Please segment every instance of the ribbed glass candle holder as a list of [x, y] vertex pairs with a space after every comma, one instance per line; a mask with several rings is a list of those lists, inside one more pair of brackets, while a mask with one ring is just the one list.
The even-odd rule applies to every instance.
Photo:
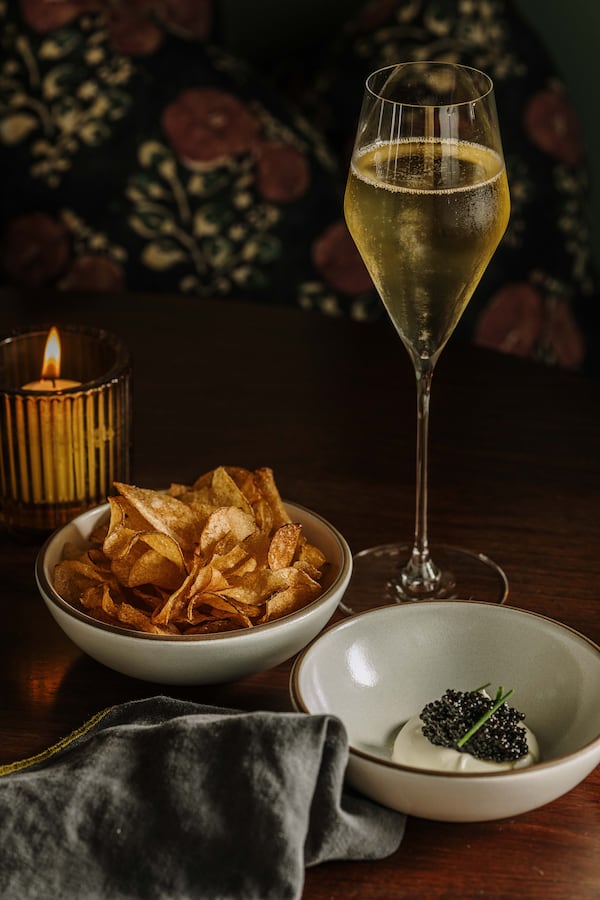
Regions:
[[50, 532], [84, 510], [104, 502], [115, 481], [130, 481], [132, 414], [132, 377], [129, 353], [121, 340], [107, 331], [72, 325], [59, 326], [61, 354], [59, 379], [40, 381], [41, 371], [49, 328], [42, 328], [13, 334], [0, 342], [0, 482], [2, 517], [10, 530]]

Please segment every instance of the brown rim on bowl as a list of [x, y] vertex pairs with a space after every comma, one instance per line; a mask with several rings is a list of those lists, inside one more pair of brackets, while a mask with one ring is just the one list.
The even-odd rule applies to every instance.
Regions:
[[[572, 753], [568, 753], [549, 760], [544, 760], [526, 768], [486, 772], [447, 772], [431, 769], [408, 766], [354, 747], [349, 743], [349, 754], [370, 763], [384, 766], [392, 770], [396, 770], [417, 775], [422, 774], [448, 779], [481, 779], [505, 777], [523, 777], [531, 773], [532, 769], [549, 769], [600, 745], [600, 734]], [[292, 665], [289, 681], [289, 689], [293, 705], [300, 711], [309, 715], [322, 714], [322, 709], [316, 712], [309, 709], [303, 700], [299, 685], [299, 671], [306, 657], [314, 646], [331, 632], [350, 627], [354, 620], [371, 615], [389, 607], [383, 606], [358, 613], [342, 621], [329, 625], [306, 646], [297, 656]], [[541, 613], [512, 606], [494, 604], [471, 600], [460, 600], [456, 601], [437, 601], [481, 606], [512, 611], [546, 621], [556, 628], [570, 633], [600, 654], [600, 645], [575, 629]], [[331, 711], [329, 715], [337, 715]]]

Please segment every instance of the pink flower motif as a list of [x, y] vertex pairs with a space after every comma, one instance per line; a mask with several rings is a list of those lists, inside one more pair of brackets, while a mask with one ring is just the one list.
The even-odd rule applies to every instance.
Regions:
[[310, 179], [309, 167], [305, 156], [293, 147], [284, 143], [273, 143], [261, 143], [257, 165], [257, 188], [264, 199], [276, 203], [285, 203], [294, 201], [304, 195], [309, 185]]
[[111, 42], [118, 53], [129, 56], [148, 56], [158, 49], [163, 39], [163, 29], [167, 29], [184, 37], [196, 39], [205, 39], [209, 36], [212, 23], [212, 0], [121, 0], [117, 3], [112, 0], [20, 0], [24, 19], [31, 28], [40, 33], [46, 33], [63, 27], [85, 12], [102, 12], [107, 22]]
[[525, 357], [529, 355], [540, 336], [543, 325], [543, 301], [541, 293], [534, 287], [524, 281], [505, 285], [494, 295], [482, 311], [477, 321], [474, 339], [478, 345]]
[[344, 221], [340, 220], [330, 226], [313, 244], [312, 255], [315, 266], [329, 286], [345, 294], [354, 296], [367, 292], [373, 288], [372, 281], [353, 240]]
[[25, 22], [34, 30], [40, 33], [46, 33], [61, 28], [70, 22], [83, 12], [97, 10], [103, 7], [101, 0], [54, 0], [50, 2], [46, 0], [20, 0], [21, 8]]
[[119, 55], [134, 57], [150, 56], [159, 48], [163, 40], [163, 33], [160, 28], [151, 18], [145, 4], [140, 4], [137, 9], [135, 5], [129, 8], [125, 7], [118, 7], [107, 16], [109, 38], [114, 49]]
[[203, 40], [209, 37], [212, 24], [212, 0], [163, 0], [158, 5], [157, 13], [161, 19], [170, 30], [185, 37]]
[[372, 31], [388, 22], [398, 7], [398, 0], [369, 0], [361, 9], [356, 17], [351, 23], [350, 30], [370, 33]]
[[525, 111], [524, 120], [525, 129], [536, 146], [551, 157], [573, 167], [583, 158], [583, 142], [579, 124], [575, 110], [565, 95], [557, 89], [549, 88], [538, 92], [532, 96]]
[[106, 292], [123, 290], [126, 286], [124, 272], [119, 264], [108, 258], [89, 254], [80, 256], [73, 261], [60, 284], [60, 288], [66, 290], [74, 290]]
[[545, 327], [545, 335], [554, 352], [557, 364], [565, 368], [576, 369], [581, 363], [585, 354], [585, 340], [571, 313], [568, 303], [563, 300], [558, 300], [551, 307], [549, 319]]
[[0, 256], [3, 268], [13, 283], [22, 286], [36, 288], [50, 283], [62, 272], [69, 257], [69, 241], [67, 231], [63, 224], [45, 213], [40, 212], [23, 215], [8, 223], [0, 247]]
[[162, 125], [167, 138], [178, 156], [187, 163], [205, 163], [248, 151], [255, 145], [260, 128], [258, 120], [233, 94], [214, 88], [191, 88], [183, 91], [163, 110]]

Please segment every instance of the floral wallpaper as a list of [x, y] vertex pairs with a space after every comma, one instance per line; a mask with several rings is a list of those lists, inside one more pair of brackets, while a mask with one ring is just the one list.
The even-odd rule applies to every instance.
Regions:
[[229, 52], [219, 31], [219, 0], [0, 0], [0, 159], [4, 175], [0, 201], [0, 276], [4, 282], [34, 288], [49, 286], [66, 290], [120, 290], [135, 295], [143, 291], [179, 292], [194, 297], [233, 298], [292, 305], [367, 321], [383, 311], [343, 221], [342, 200], [348, 159], [366, 75], [375, 68], [404, 59], [450, 59], [484, 69], [494, 78], [511, 190], [512, 212], [508, 230], [458, 329], [480, 344], [572, 368], [586, 368], [590, 354], [589, 324], [598, 321], [597, 291], [590, 265], [586, 167], [582, 140], [574, 110], [544, 50], [505, 0], [382, 0], [363, 3], [356, 17], [342, 24], [335, 39], [306, 53], [251, 65]]

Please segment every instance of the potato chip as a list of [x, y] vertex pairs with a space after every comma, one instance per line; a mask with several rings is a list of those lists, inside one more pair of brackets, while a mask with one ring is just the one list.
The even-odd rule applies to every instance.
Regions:
[[109, 498], [110, 516], [107, 524], [96, 530], [85, 551], [66, 545], [62, 561], [55, 567], [54, 586], [61, 595], [99, 620], [152, 634], [205, 634], [254, 627], [298, 610], [322, 593], [327, 561], [321, 550], [308, 542], [300, 524], [292, 522], [281, 499], [271, 468], [252, 470], [234, 466], [222, 466], [200, 476], [191, 486], [175, 482], [164, 492], [116, 482], [117, 495]]
[[301, 533], [301, 525], [292, 523], [286, 523], [278, 528], [275, 532], [270, 542], [267, 557], [268, 566], [273, 570], [289, 567], [294, 559]]
[[241, 608], [217, 593], [208, 592], [194, 596], [188, 605], [186, 618], [190, 624], [197, 624], [197, 614], [203, 620], [206, 615], [206, 610], [209, 610], [212, 618], [226, 618], [232, 621], [236, 621], [240, 627], [252, 627], [253, 623], [248, 611]]
[[121, 483], [115, 483], [115, 487], [119, 492], [144, 519], [159, 532], [171, 536], [185, 549], [193, 549], [197, 534], [198, 521], [188, 506], [165, 492], [155, 491]]
[[139, 532], [147, 529], [148, 524], [144, 518], [138, 514], [134, 507], [121, 496], [110, 496], [108, 500], [110, 509], [110, 519], [107, 532], [103, 542], [103, 550], [107, 557], [117, 558], [126, 552], [133, 537]]
[[252, 516], [252, 507], [228, 471], [223, 467], [219, 467], [214, 471], [211, 483], [211, 498], [216, 505], [234, 507]]
[[149, 549], [139, 557], [129, 570], [127, 578], [127, 587], [134, 587], [148, 584], [152, 584], [158, 587], [174, 591], [180, 583], [181, 570], [168, 559], [156, 551]]
[[256, 524], [251, 514], [247, 513], [236, 507], [218, 507], [209, 517], [200, 536], [200, 548], [203, 553], [207, 553], [219, 544], [222, 553], [224, 548], [229, 543], [228, 549], [240, 543], [252, 534], [256, 529]]
[[94, 585], [103, 584], [106, 580], [106, 573], [98, 568], [84, 558], [77, 560], [71, 559], [63, 561], [55, 567], [54, 576], [54, 586], [57, 592], [68, 602], [76, 602], [87, 588]]
[[316, 592], [308, 585], [296, 586], [287, 588], [274, 594], [266, 601], [264, 615], [262, 620], [264, 622], [287, 615], [301, 608], [318, 595], [318, 591]]
[[257, 568], [257, 559], [248, 552], [242, 544], [237, 544], [229, 551], [221, 554], [215, 553], [211, 559], [211, 565], [217, 569], [228, 577], [236, 576], [239, 577]]
[[164, 559], [169, 560], [178, 571], [182, 577], [186, 574], [186, 562], [180, 545], [171, 536], [156, 532], [140, 532], [134, 540], [141, 541], [149, 548], [153, 550]]
[[254, 472], [255, 483], [269, 506], [272, 514], [273, 527], [277, 528], [282, 525], [290, 522], [290, 518], [284, 506], [275, 482], [273, 471], [269, 468], [261, 468]]

